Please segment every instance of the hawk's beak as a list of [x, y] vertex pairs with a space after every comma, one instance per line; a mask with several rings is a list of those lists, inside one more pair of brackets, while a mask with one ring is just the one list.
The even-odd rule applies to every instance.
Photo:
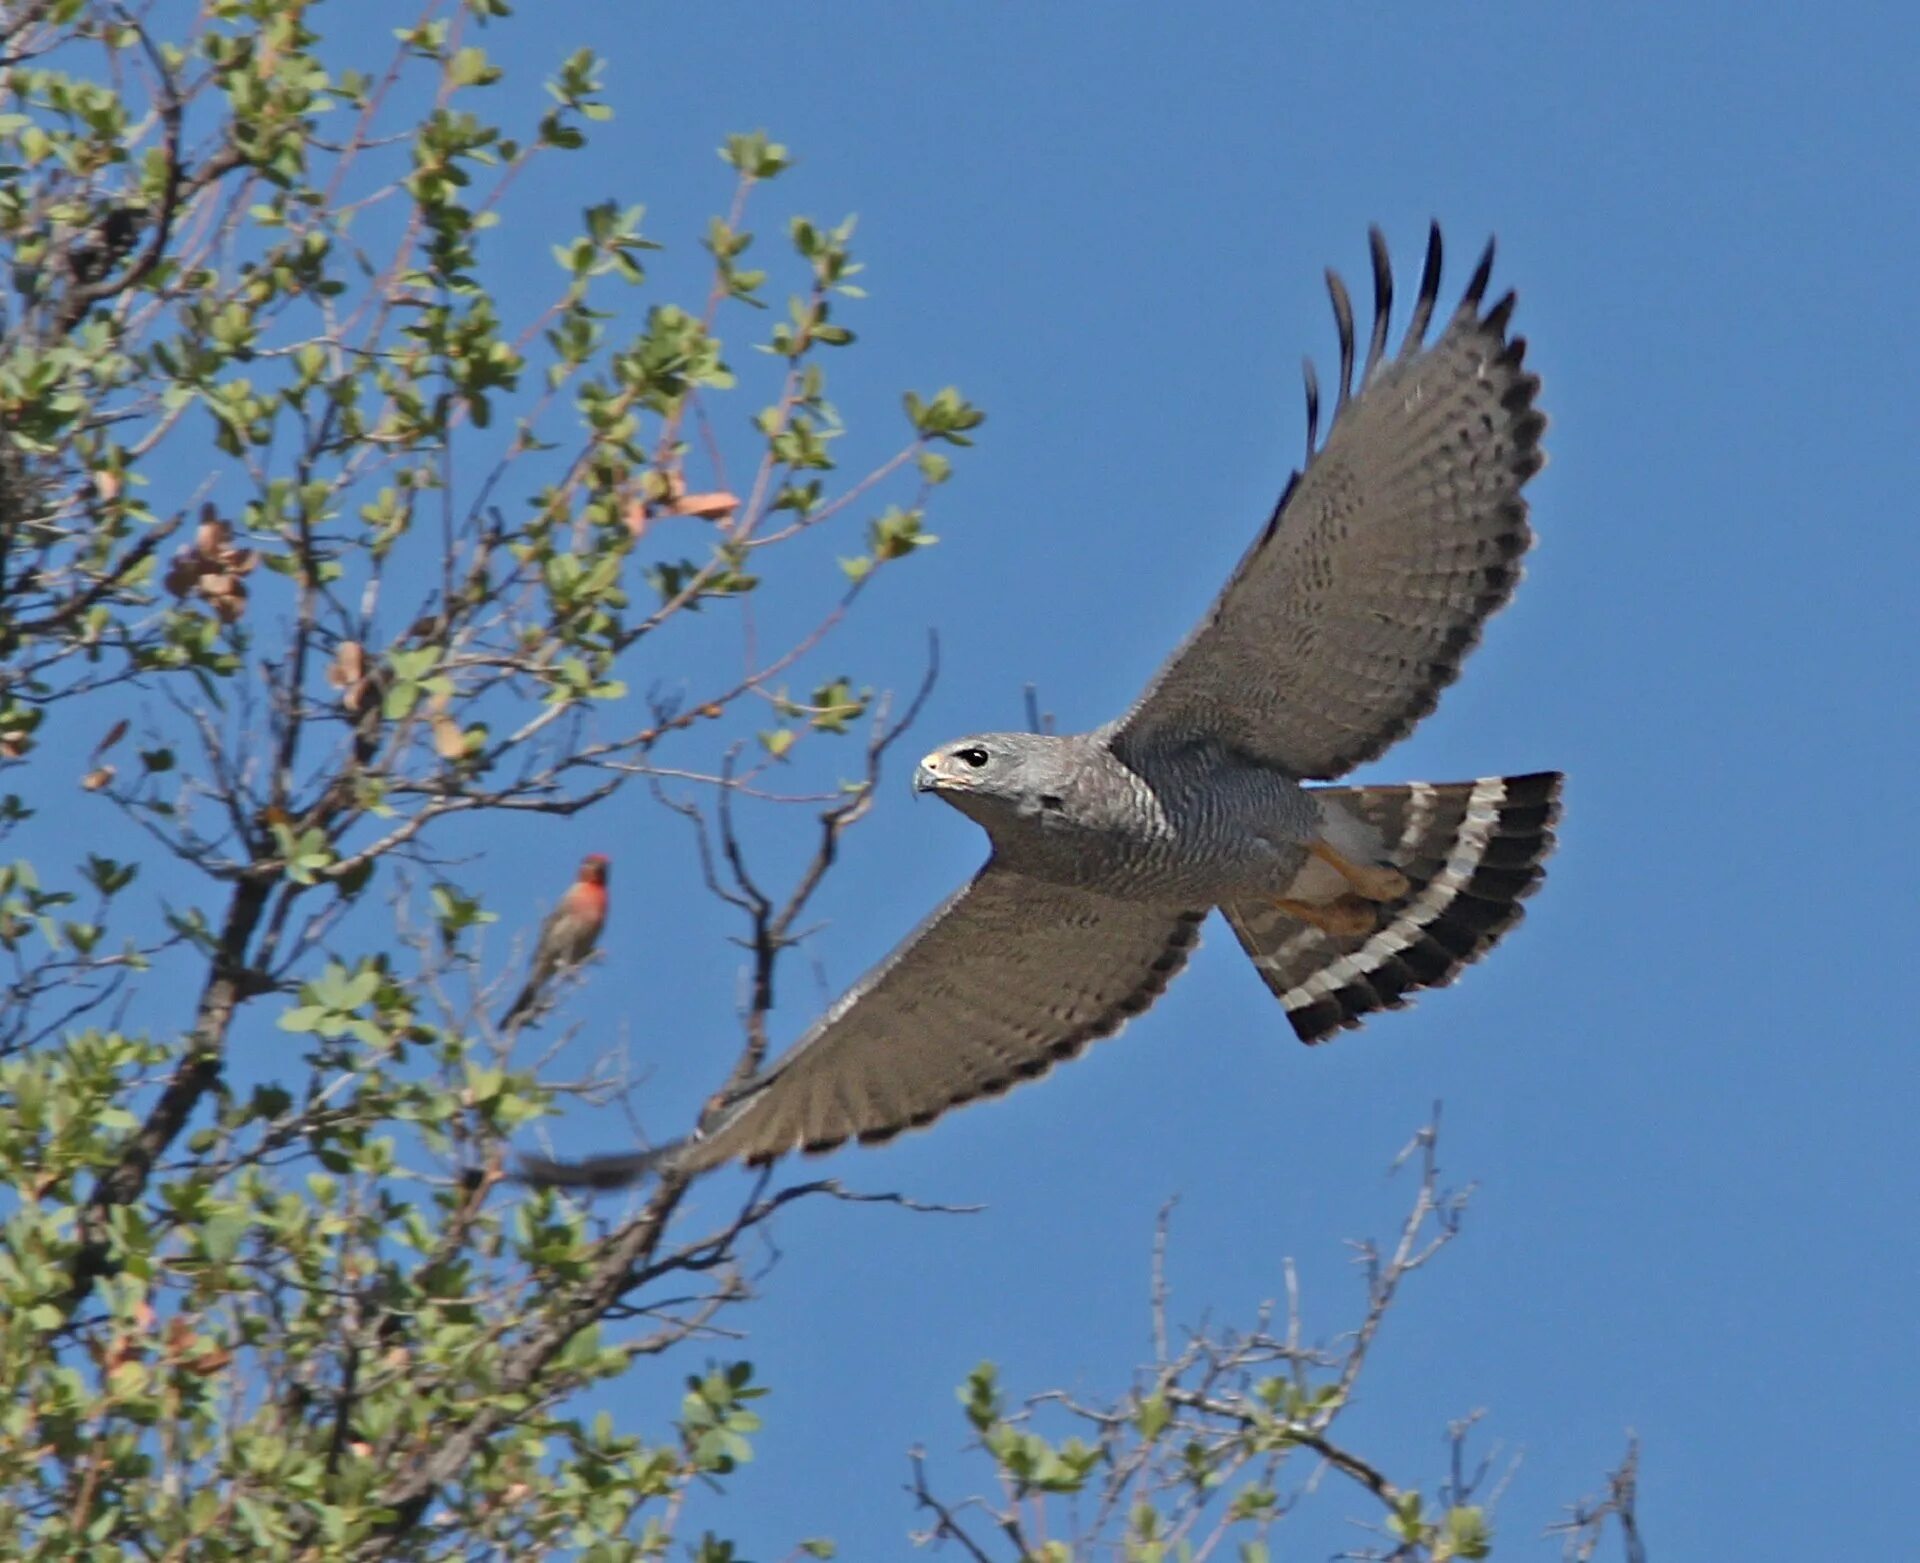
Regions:
[[937, 791], [940, 785], [940, 777], [936, 768], [940, 757], [937, 752], [925, 756], [916, 767], [912, 780], [913, 793], [917, 796], [926, 792]]

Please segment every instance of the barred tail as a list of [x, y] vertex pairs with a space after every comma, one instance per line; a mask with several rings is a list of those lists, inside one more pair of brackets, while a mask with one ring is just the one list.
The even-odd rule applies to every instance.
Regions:
[[1270, 989], [1279, 997], [1299, 1038], [1309, 1044], [1361, 1023], [1371, 1011], [1405, 1006], [1418, 989], [1449, 984], [1462, 968], [1483, 956], [1522, 915], [1521, 901], [1543, 880], [1543, 862], [1552, 849], [1563, 776], [1552, 772], [1461, 783], [1315, 789], [1315, 794], [1367, 823], [1380, 837], [1382, 859], [1403, 871], [1411, 883], [1406, 895], [1382, 908], [1379, 926], [1372, 933], [1344, 937], [1328, 934], [1258, 901], [1225, 905], [1221, 909]]

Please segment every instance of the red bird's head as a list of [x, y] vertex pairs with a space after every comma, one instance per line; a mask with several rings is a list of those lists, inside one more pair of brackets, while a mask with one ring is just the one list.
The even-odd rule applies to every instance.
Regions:
[[596, 852], [588, 855], [583, 860], [577, 877], [579, 881], [594, 885], [604, 886], [608, 880], [610, 860], [606, 854]]

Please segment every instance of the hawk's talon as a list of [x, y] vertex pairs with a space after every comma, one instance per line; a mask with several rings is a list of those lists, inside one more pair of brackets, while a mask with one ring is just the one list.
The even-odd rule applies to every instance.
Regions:
[[1357, 893], [1370, 901], [1384, 903], [1395, 901], [1406, 894], [1410, 887], [1410, 880], [1403, 872], [1390, 866], [1361, 865], [1363, 872], [1351, 879]]
[[1353, 862], [1324, 840], [1316, 840], [1308, 846], [1309, 853], [1334, 869], [1360, 897], [1372, 902], [1385, 903], [1397, 900], [1410, 889], [1410, 881], [1405, 874], [1393, 867]]
[[1378, 927], [1378, 915], [1373, 904], [1359, 896], [1349, 894], [1330, 902], [1318, 903], [1277, 897], [1271, 903], [1280, 911], [1335, 937], [1356, 937], [1372, 933]]

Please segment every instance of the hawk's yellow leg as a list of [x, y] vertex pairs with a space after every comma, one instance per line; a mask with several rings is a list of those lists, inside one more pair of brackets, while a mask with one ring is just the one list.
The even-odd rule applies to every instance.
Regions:
[[1406, 876], [1395, 868], [1356, 863], [1347, 858], [1323, 839], [1316, 839], [1307, 846], [1308, 853], [1334, 869], [1360, 897], [1373, 902], [1392, 902], [1407, 892], [1410, 882]]
[[1274, 898], [1272, 904], [1282, 912], [1336, 937], [1352, 937], [1372, 933], [1377, 926], [1378, 914], [1373, 904], [1357, 895], [1344, 895], [1333, 901], [1317, 903], [1285, 898]]

